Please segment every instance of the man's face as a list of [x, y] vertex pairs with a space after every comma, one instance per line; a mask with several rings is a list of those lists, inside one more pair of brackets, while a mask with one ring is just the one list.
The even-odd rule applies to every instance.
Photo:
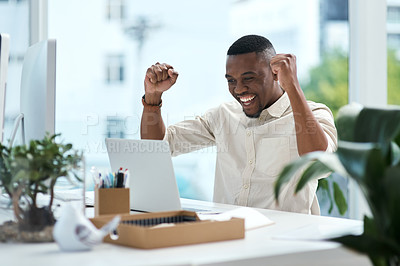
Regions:
[[226, 74], [225, 76], [228, 82], [229, 91], [233, 96], [242, 106], [244, 113], [249, 117], [259, 117], [260, 113], [267, 107], [274, 103], [277, 99], [276, 95], [281, 93], [279, 86], [274, 81], [273, 74], [270, 67], [269, 62], [262, 53], [258, 54], [254, 53], [250, 53], [237, 55], [230, 55], [227, 57], [226, 68]]

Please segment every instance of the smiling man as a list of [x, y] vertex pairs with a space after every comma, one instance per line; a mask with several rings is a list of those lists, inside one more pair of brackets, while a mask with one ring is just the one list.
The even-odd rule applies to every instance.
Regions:
[[295, 184], [298, 178], [294, 178], [284, 186], [280, 195], [278, 206], [274, 198], [273, 189], [275, 180], [285, 165], [292, 160], [311, 151], [334, 151], [338, 142], [332, 114], [328, 107], [322, 104], [307, 101], [298, 82], [295, 56], [290, 54], [277, 54], [269, 40], [259, 35], [247, 35], [234, 42], [227, 52], [226, 74], [229, 90], [236, 101], [225, 103], [208, 111], [204, 115], [193, 120], [185, 120], [166, 129], [161, 116], [161, 95], [177, 81], [178, 73], [171, 65], [158, 63], [147, 69], [145, 80], [145, 94], [142, 100], [144, 106], [141, 124], [141, 138], [146, 139], [167, 139], [173, 156], [193, 151], [213, 145], [217, 145], [217, 156], [214, 189], [214, 198], [215, 202], [296, 212], [319, 214], [319, 208], [316, 196], [317, 180], [308, 182], [305, 188], [294, 195]]

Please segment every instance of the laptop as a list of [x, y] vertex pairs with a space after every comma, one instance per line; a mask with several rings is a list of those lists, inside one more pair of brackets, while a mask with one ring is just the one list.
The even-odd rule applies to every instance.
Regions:
[[[176, 181], [168, 142], [163, 140], [138, 140], [128, 139], [106, 138], [105, 140], [112, 172], [116, 172], [121, 168], [129, 170], [130, 206], [131, 210], [149, 212], [182, 210], [178, 187]], [[208, 211], [210, 210], [190, 209], [192, 211]]]

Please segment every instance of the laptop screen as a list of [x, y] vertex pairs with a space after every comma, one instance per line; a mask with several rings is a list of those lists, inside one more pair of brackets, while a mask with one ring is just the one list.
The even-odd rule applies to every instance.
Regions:
[[121, 139], [107, 138], [106, 143], [110, 164], [113, 172], [118, 171], [121, 167], [129, 170], [130, 205], [131, 209], [150, 212], [161, 211], [181, 210], [181, 206], [179, 193], [176, 181], [168, 142], [163, 140], [141, 140]]

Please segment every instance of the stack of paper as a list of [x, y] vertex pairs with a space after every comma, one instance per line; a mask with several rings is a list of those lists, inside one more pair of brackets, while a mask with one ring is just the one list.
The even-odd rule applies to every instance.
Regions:
[[209, 220], [224, 221], [229, 220], [233, 217], [245, 219], [245, 230], [249, 230], [270, 225], [275, 223], [264, 215], [258, 211], [254, 209], [245, 207], [241, 207], [236, 209], [217, 214], [197, 214], [201, 220]]

